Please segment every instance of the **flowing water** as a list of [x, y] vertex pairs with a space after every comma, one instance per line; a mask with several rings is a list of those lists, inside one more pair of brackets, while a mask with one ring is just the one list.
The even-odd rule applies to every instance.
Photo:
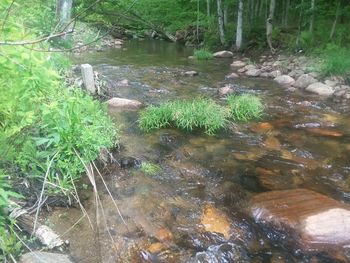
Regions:
[[[199, 61], [188, 59], [194, 50], [179, 45], [158, 41], [140, 41], [134, 40], [127, 43], [123, 48], [78, 55], [74, 58], [77, 63], [91, 63], [111, 88], [109, 92], [114, 96], [140, 100], [146, 104], [155, 104], [172, 99], [183, 99], [209, 95], [220, 103], [226, 102], [218, 96], [217, 89], [227, 84], [231, 84], [236, 93], [252, 93], [260, 96], [266, 106], [266, 113], [262, 120], [244, 124], [236, 124], [214, 136], [208, 136], [199, 131], [192, 134], [172, 129], [164, 129], [145, 134], [139, 130], [137, 123], [138, 115], [136, 111], [126, 112], [110, 111], [111, 115], [121, 130], [121, 148], [114, 156], [117, 162], [99, 168], [115, 202], [113, 202], [99, 175], [95, 173], [99, 191], [100, 203], [103, 207], [96, 216], [95, 198], [90, 189], [83, 203], [91, 221], [82, 216], [80, 208], [55, 208], [46, 219], [61, 234], [69, 230], [63, 237], [70, 241], [70, 254], [78, 262], [282, 262], [309, 262], [307, 258], [292, 249], [283, 247], [273, 242], [272, 235], [255, 224], [248, 212], [250, 196], [264, 191], [299, 188], [310, 189], [344, 202], [350, 202], [350, 165], [348, 161], [350, 152], [350, 125], [347, 107], [337, 105], [330, 101], [297, 91], [291, 92], [268, 80], [260, 79], [243, 79], [228, 80], [224, 78], [230, 71], [231, 59], [220, 59], [208, 61]], [[155, 163], [161, 167], [161, 171], [154, 175], [146, 175], [138, 168], [141, 162]], [[187, 77], [182, 74], [189, 69], [199, 71], [199, 76]]]

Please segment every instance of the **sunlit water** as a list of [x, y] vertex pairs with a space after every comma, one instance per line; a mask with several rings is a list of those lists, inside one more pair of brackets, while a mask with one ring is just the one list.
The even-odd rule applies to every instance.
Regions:
[[[111, 112], [111, 115], [122, 131], [120, 152], [114, 155], [117, 160], [127, 157], [133, 157], [140, 161], [158, 164], [163, 169], [159, 174], [152, 176], [143, 174], [137, 167], [122, 170], [117, 163], [99, 168], [125, 221], [125, 226], [110, 196], [96, 173], [103, 213], [100, 208], [97, 220], [95, 201], [92, 192], [83, 203], [90, 216], [91, 227], [86, 217], [73, 227], [64, 237], [70, 241], [70, 254], [78, 262], [287, 262], [308, 262], [308, 258], [296, 254], [292, 249], [282, 248], [267, 238], [271, 236], [254, 223], [248, 212], [248, 200], [253, 195], [262, 191], [301, 188], [311, 189], [345, 202], [350, 201], [350, 186], [349, 165], [350, 142], [349, 137], [350, 125], [347, 107], [341, 107], [312, 95], [288, 91], [269, 80], [249, 79], [226, 80], [225, 76], [230, 72], [231, 59], [220, 59], [209, 61], [197, 61], [186, 58], [194, 52], [189, 48], [160, 41], [131, 41], [121, 49], [114, 49], [102, 52], [80, 54], [74, 58], [77, 63], [90, 63], [112, 87], [110, 91], [113, 95], [141, 101], [146, 104], [157, 104], [165, 100], [192, 98], [198, 96], [209, 96], [224, 104], [224, 100], [219, 97], [217, 89], [231, 83], [237, 93], [253, 93], [260, 96], [266, 106], [266, 113], [261, 121], [234, 125], [214, 136], [208, 136], [199, 131], [192, 134], [171, 129], [165, 129], [146, 134], [140, 131], [137, 126], [138, 112]], [[64, 233], [81, 218], [82, 213], [79, 208], [57, 208], [46, 218], [60, 234]], [[339, 133], [343, 133], [340, 137], [320, 135], [314, 128]], [[182, 73], [188, 70], [199, 71], [199, 77], [185, 77]], [[216, 223], [212, 229], [204, 227], [207, 221]], [[115, 84], [125, 79], [129, 80], [129, 86]]]

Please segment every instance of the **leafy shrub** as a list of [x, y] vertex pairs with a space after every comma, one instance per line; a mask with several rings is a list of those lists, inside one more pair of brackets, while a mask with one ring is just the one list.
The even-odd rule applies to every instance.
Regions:
[[160, 171], [161, 173], [161, 167], [158, 165], [152, 163], [146, 162], [142, 162], [140, 170], [145, 174], [148, 175], [152, 176], [158, 174]]
[[220, 129], [225, 127], [226, 121], [226, 109], [217, 104], [213, 100], [201, 98], [189, 101], [177, 101], [164, 103], [157, 107], [155, 106], [151, 106], [141, 113], [139, 124], [140, 128], [145, 131], [167, 127], [174, 127], [190, 131], [194, 130], [196, 128], [204, 129], [205, 133], [211, 135], [216, 133]]
[[350, 52], [348, 49], [340, 47], [336, 45], [332, 44], [328, 44], [325, 50], [321, 52], [323, 53], [321, 55], [323, 58], [323, 65], [321, 66], [321, 70], [324, 75], [341, 74], [345, 74], [349, 72], [350, 70]]
[[263, 113], [264, 107], [259, 98], [255, 96], [247, 94], [239, 96], [231, 95], [228, 98], [228, 103], [230, 111], [230, 117], [235, 121], [247, 121], [252, 119], [256, 119], [261, 117]]
[[16, 255], [18, 254], [21, 248], [21, 244], [17, 240], [14, 234], [13, 235], [12, 225], [6, 214], [5, 209], [9, 207], [9, 197], [19, 197], [19, 195], [12, 191], [10, 186], [8, 182], [8, 178], [1, 169], [0, 171], [0, 260], [3, 260], [5, 262], [6, 258], [9, 254]]
[[195, 58], [199, 60], [208, 60], [213, 58], [213, 54], [209, 51], [205, 49], [198, 49], [200, 50], [195, 50], [194, 55]]

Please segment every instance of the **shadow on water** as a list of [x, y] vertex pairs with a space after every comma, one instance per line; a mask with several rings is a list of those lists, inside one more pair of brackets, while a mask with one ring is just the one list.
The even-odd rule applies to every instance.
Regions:
[[[99, 192], [104, 212], [95, 217], [96, 208], [92, 194], [83, 202], [93, 222], [91, 227], [85, 217], [65, 236], [70, 240], [72, 257], [78, 262], [256, 262], [309, 262], [309, 258], [296, 255], [292, 249], [277, 246], [265, 231], [255, 224], [247, 211], [249, 207], [248, 201], [252, 195], [266, 191], [299, 188], [311, 189], [347, 203], [350, 199], [350, 168], [348, 162], [350, 150], [348, 114], [341, 115], [332, 109], [333, 105], [328, 101], [319, 101], [316, 97], [296, 92], [291, 93], [267, 80], [249, 79], [226, 80], [224, 76], [229, 73], [230, 60], [216, 60], [200, 62], [188, 59], [194, 50], [179, 45], [158, 41], [131, 41], [121, 49], [79, 55], [74, 58], [77, 63], [91, 63], [99, 73], [113, 84], [127, 78], [129, 85], [114, 87], [113, 95], [139, 100], [146, 103], [156, 103], [176, 98], [191, 98], [195, 96], [210, 96], [223, 103], [216, 89], [230, 83], [237, 93], [254, 93], [260, 95], [266, 106], [266, 114], [261, 122], [235, 125], [215, 136], [207, 136], [200, 132], [192, 134], [171, 129], [165, 129], [146, 134], [142, 133], [137, 126], [138, 112], [111, 112], [112, 117], [122, 130], [121, 149], [114, 157], [119, 161], [127, 157], [159, 165], [162, 169], [152, 176], [142, 172], [138, 165], [123, 170], [116, 162], [99, 168], [126, 223], [126, 227], [117, 212], [116, 207], [99, 178]], [[82, 217], [79, 209], [62, 209], [56, 208], [47, 218], [59, 233], [63, 233]], [[187, 70], [199, 71], [198, 77], [186, 77], [181, 74]], [[340, 132], [344, 136], [332, 136], [332, 131]], [[307, 107], [302, 104], [305, 100], [310, 102]]]

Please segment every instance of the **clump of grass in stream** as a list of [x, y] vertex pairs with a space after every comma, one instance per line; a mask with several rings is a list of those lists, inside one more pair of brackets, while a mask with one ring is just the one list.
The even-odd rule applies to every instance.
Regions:
[[208, 60], [213, 58], [213, 54], [209, 51], [206, 49], [198, 49], [200, 50], [195, 50], [194, 55], [195, 58], [199, 60]]
[[219, 130], [225, 127], [226, 123], [227, 110], [214, 102], [213, 100], [203, 98], [187, 101], [178, 101], [164, 103], [157, 107], [153, 106], [148, 107], [145, 111], [142, 112], [139, 121], [139, 125], [142, 130], [147, 132], [151, 130], [167, 127], [174, 127], [192, 132], [195, 129], [202, 129], [209, 135], [215, 134]]
[[262, 115], [264, 110], [264, 107], [259, 97], [252, 95], [246, 94], [238, 96], [232, 95], [231, 94], [228, 98], [228, 103], [230, 111], [230, 118], [231, 118], [235, 121], [249, 121], [249, 120], [261, 118]]
[[161, 167], [159, 165], [147, 162], [142, 162], [140, 169], [141, 171], [142, 172], [147, 175], [153, 176], [161, 172]]

